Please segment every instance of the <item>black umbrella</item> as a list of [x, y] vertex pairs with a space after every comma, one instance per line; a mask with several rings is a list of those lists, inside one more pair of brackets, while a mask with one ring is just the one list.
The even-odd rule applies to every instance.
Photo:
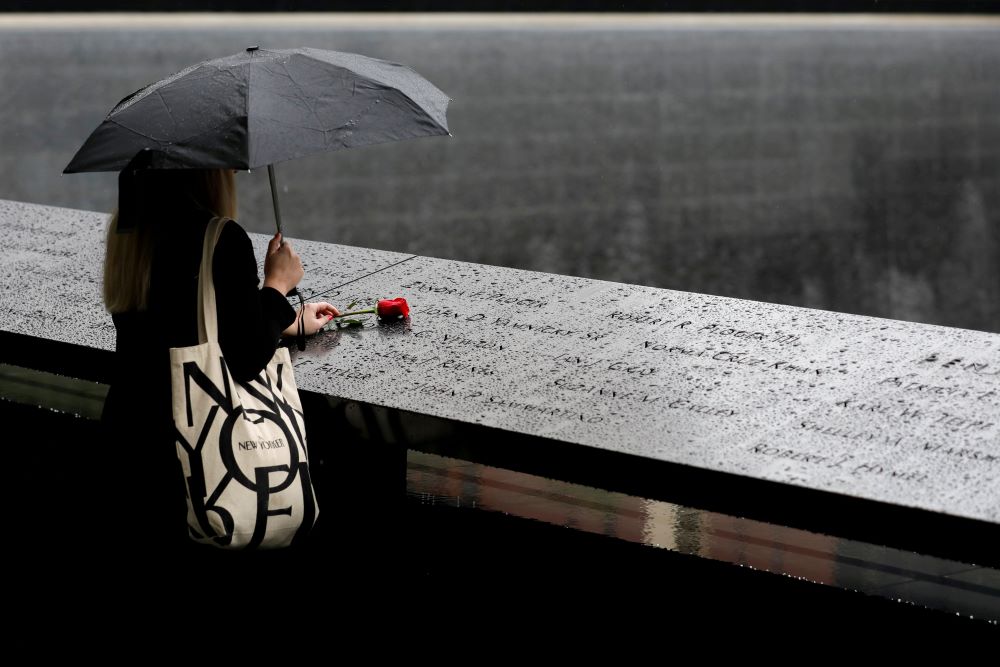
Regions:
[[146, 163], [153, 168], [217, 168], [250, 169], [268, 166], [278, 232], [281, 226], [273, 164], [282, 161], [319, 152], [448, 133], [446, 114], [449, 97], [407, 66], [354, 54], [308, 48], [268, 50], [251, 47], [237, 54], [199, 63], [141, 89], [119, 102], [80, 148], [63, 173], [123, 170], [139, 152], [149, 151]]

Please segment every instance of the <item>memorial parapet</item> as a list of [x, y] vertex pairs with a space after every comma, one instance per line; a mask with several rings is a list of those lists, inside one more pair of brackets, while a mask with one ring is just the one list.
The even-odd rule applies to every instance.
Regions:
[[[370, 318], [360, 326], [334, 328], [312, 337], [305, 352], [292, 351], [298, 385], [305, 392], [443, 419], [483, 432], [482, 444], [467, 441], [462, 451], [528, 470], [608, 487], [625, 486], [653, 497], [682, 496], [750, 515], [766, 514], [802, 526], [851, 533], [856, 524], [862, 537], [995, 564], [1000, 513], [1000, 335], [312, 242], [294, 241], [307, 268], [302, 293], [343, 307], [401, 295], [409, 300], [412, 317], [392, 324]], [[5, 362], [100, 379], [114, 342], [114, 329], [101, 305], [99, 287], [105, 214], [0, 201], [0, 223], [8, 239], [2, 251], [5, 288], [0, 296]], [[251, 235], [260, 257], [267, 238]]]

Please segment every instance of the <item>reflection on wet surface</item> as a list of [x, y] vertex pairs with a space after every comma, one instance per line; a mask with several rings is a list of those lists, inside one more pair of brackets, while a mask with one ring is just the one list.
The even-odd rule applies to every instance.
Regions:
[[[114, 205], [117, 180], [113, 173], [64, 178], [59, 174], [82, 140], [122, 96], [195, 62], [244, 49], [248, 44], [309, 46], [361, 53], [408, 64], [456, 100], [448, 111], [455, 139], [406, 142], [308, 157], [282, 165], [282, 203], [291, 236], [423, 255], [1000, 332], [997, 213], [1000, 83], [1000, 41], [995, 17], [829, 17], [676, 17], [540, 16], [451, 17], [413, 14], [402, 17], [203, 14], [164, 17], [104, 15], [5, 17], [0, 24], [0, 88], [8, 92], [0, 138], [0, 198], [104, 211]], [[240, 174], [241, 224], [265, 234], [274, 228], [266, 173]], [[108, 67], [128, 52], [128, 67]]]
[[423, 503], [496, 512], [745, 567], [966, 616], [1000, 623], [1000, 570], [890, 548], [628, 495], [411, 450], [407, 454], [407, 494]]

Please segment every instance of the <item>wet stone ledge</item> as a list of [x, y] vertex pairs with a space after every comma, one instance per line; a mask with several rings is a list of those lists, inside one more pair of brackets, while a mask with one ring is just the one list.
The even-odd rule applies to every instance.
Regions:
[[[861, 521], [870, 506], [890, 532], [891, 507], [942, 526], [950, 522], [994, 536], [1000, 523], [1000, 335], [305, 241], [294, 242], [307, 268], [302, 290], [343, 308], [353, 301], [366, 306], [377, 298], [404, 296], [413, 308], [409, 320], [327, 330], [312, 338], [305, 352], [292, 351], [301, 391], [440, 419], [509, 436], [522, 458], [565, 456], [564, 477], [587, 472], [574, 461], [623, 466], [683, 486], [682, 479], [705, 481], [720, 493], [743, 492], [749, 506], [756, 491], [794, 512], [816, 499], [840, 499], [854, 514], [843, 521]], [[103, 364], [114, 345], [114, 329], [99, 300], [104, 214], [0, 201], [0, 223], [8, 240], [1, 253], [5, 288], [0, 295], [0, 321], [9, 363], [45, 368], [48, 363], [26, 343], [51, 356], [87, 355]], [[267, 239], [254, 237], [259, 258]], [[476, 441], [463, 445], [475, 454]]]

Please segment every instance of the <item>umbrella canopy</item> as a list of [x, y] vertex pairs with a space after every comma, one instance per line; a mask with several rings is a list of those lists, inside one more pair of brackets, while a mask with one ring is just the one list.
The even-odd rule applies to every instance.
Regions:
[[307, 48], [268, 50], [251, 47], [241, 53], [200, 63], [141, 89], [119, 102], [74, 156], [63, 173], [123, 170], [139, 151], [151, 151], [151, 168], [218, 168], [251, 169], [323, 151], [341, 149], [419, 137], [449, 134], [446, 117], [449, 97], [407, 66], [354, 54]]

